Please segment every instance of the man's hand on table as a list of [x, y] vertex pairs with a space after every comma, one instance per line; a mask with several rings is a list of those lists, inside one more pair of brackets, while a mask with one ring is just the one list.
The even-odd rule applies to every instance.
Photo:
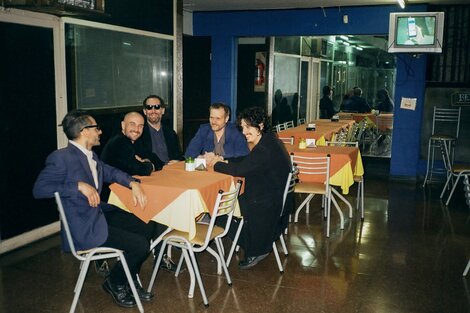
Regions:
[[133, 203], [136, 207], [138, 203], [144, 210], [147, 204], [147, 197], [141, 187], [140, 183], [133, 181], [129, 185], [132, 190]]
[[100, 196], [95, 187], [92, 186], [84, 182], [79, 181], [78, 184], [78, 189], [81, 193], [87, 197], [89, 204], [92, 207], [97, 207], [100, 203]]

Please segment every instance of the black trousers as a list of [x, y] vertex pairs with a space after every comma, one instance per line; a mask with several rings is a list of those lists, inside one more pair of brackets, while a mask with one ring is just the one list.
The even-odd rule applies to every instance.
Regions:
[[[108, 225], [108, 239], [101, 245], [123, 250], [127, 262], [131, 273], [133, 277], [139, 273], [141, 266], [148, 256], [150, 247], [150, 241], [160, 235], [166, 228], [166, 226], [153, 222], [145, 223], [133, 214], [118, 209], [104, 212]], [[126, 277], [119, 261], [111, 270], [109, 280], [114, 284], [122, 284], [126, 282]]]

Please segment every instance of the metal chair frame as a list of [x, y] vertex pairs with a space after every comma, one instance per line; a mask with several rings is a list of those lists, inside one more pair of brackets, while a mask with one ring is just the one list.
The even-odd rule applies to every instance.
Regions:
[[68, 244], [74, 257], [80, 261], [80, 271], [74, 290], [74, 298], [70, 309], [70, 313], [76, 312], [75, 311], [77, 304], [91, 261], [115, 258], [120, 260], [133, 295], [139, 310], [142, 313], [144, 312], [144, 310], [136, 289], [135, 285], [122, 250], [106, 247], [98, 247], [84, 251], [77, 251], [74, 244], [72, 234], [70, 230], [64, 208], [59, 193], [55, 192], [54, 194], [61, 220], [61, 225], [65, 232]]
[[[423, 188], [429, 180], [431, 183], [433, 173], [436, 172], [434, 168], [435, 158], [434, 156], [435, 152], [435, 148], [440, 148], [440, 141], [445, 140], [446, 144], [449, 148], [450, 161], [453, 163], [454, 155], [454, 146], [459, 134], [461, 111], [461, 106], [457, 109], [434, 107], [431, 135], [428, 141], [427, 161], [426, 172], [423, 185]], [[449, 135], [440, 133], [437, 128], [442, 125], [448, 125], [453, 123], [455, 126], [455, 132]]]
[[[224, 255], [223, 248], [217, 238], [223, 238], [228, 232], [235, 208], [238, 203], [238, 196], [242, 181], [238, 181], [235, 190], [227, 192], [219, 191], [215, 204], [211, 212], [211, 219], [209, 224], [198, 223], [195, 238], [189, 238], [189, 233], [173, 230], [170, 231], [164, 235], [162, 246], [155, 265], [147, 291], [150, 292], [154, 284], [166, 246], [173, 246], [181, 248], [183, 256], [186, 262], [191, 279], [188, 297], [192, 298], [194, 294], [195, 283], [196, 278], [205, 307], [209, 305], [195, 255], [195, 253], [207, 251], [215, 257], [217, 261], [218, 274], [221, 274], [222, 268], [226, 277], [229, 287], [233, 284], [226, 265], [224, 261]], [[216, 218], [223, 215], [227, 215], [227, 221], [224, 228], [215, 225]], [[178, 265], [176, 276], [178, 276], [182, 264], [183, 258], [181, 258]], [[217, 252], [212, 249], [209, 245], [213, 240], [216, 244]]]

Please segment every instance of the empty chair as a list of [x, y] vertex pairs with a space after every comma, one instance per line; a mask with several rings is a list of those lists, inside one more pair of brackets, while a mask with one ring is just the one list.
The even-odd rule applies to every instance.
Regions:
[[276, 131], [277, 132], [279, 132], [287, 129], [286, 123], [282, 123], [275, 125], [274, 128]]
[[382, 153], [387, 153], [390, 151], [392, 142], [393, 124], [393, 114], [385, 114], [381, 115], [378, 115], [376, 119], [377, 134], [370, 147], [370, 151], [376, 153], [380, 152], [378, 150], [379, 146], [385, 147], [384, 148]]
[[459, 135], [460, 118], [461, 114], [461, 108], [456, 109], [442, 108], [434, 107], [431, 135], [428, 141], [427, 164], [425, 177], [423, 187], [429, 181], [431, 181], [433, 172], [435, 172], [434, 167], [434, 151], [436, 147], [440, 147], [439, 141], [444, 141], [449, 148], [450, 161], [453, 162], [453, 150], [457, 139]]
[[[219, 191], [217, 197], [214, 207], [210, 213], [211, 218], [209, 223], [196, 223], [196, 234], [193, 238], [189, 238], [189, 233], [176, 230], [172, 230], [165, 234], [163, 238], [163, 242], [152, 274], [148, 289], [149, 292], [154, 284], [156, 276], [158, 272], [164, 251], [166, 246], [173, 246], [181, 248], [185, 260], [188, 267], [188, 271], [191, 276], [191, 283], [188, 295], [189, 297], [193, 296], [195, 286], [193, 277], [195, 276], [197, 282], [205, 305], [208, 306], [208, 301], [203, 284], [195, 255], [195, 253], [206, 251], [206, 250], [216, 257], [218, 266], [221, 265], [226, 277], [229, 287], [232, 284], [230, 275], [224, 260], [223, 248], [220, 244], [220, 241], [214, 239], [224, 237], [228, 232], [236, 205], [241, 184], [240, 180], [236, 186], [235, 190], [227, 192]], [[222, 216], [228, 217], [223, 228], [214, 224], [216, 219]], [[216, 243], [217, 252], [211, 249], [208, 244], [213, 241]], [[181, 263], [177, 266], [180, 270]]]
[[329, 237], [330, 233], [331, 202], [333, 202], [340, 216], [341, 229], [344, 229], [344, 219], [343, 214], [332, 194], [334, 189], [329, 185], [330, 169], [330, 156], [320, 157], [307, 157], [291, 154], [291, 160], [294, 168], [298, 171], [299, 175], [302, 175], [311, 177], [312, 182], [308, 179], [301, 180], [295, 185], [294, 192], [296, 193], [309, 194], [306, 198], [299, 206], [296, 210], [294, 216], [294, 222], [298, 222], [298, 216], [303, 207], [306, 207], [308, 214], [309, 210], [309, 203], [316, 194], [324, 196], [324, 206], [327, 225], [326, 226], [326, 236]]
[[285, 122], [285, 125], [287, 129], [289, 128], [293, 128], [295, 126], [293, 120], [292, 120]]
[[293, 136], [291, 137], [278, 137], [280, 141], [281, 140], [284, 144], [288, 144], [293, 145], [294, 143], [294, 138]]
[[299, 118], [298, 121], [298, 125], [302, 125], [306, 123], [306, 119], [304, 118]]
[[54, 194], [61, 220], [61, 227], [64, 228], [68, 244], [74, 257], [78, 259], [81, 262], [80, 267], [80, 271], [74, 290], [75, 295], [70, 309], [70, 313], [76, 312], [75, 311], [78, 301], [89, 267], [91, 261], [117, 258], [121, 263], [128, 281], [130, 287], [139, 310], [142, 313], [144, 312], [144, 310], [139, 297], [132, 277], [127, 264], [126, 260], [122, 251], [117, 249], [106, 247], [98, 247], [84, 251], [77, 251], [74, 244], [71, 233], [59, 193], [55, 192]]
[[442, 200], [444, 196], [448, 187], [452, 188], [448, 196], [445, 204], [448, 205], [454, 192], [457, 185], [461, 177], [470, 175], [470, 165], [466, 164], [452, 164], [450, 157], [450, 142], [445, 140], [441, 140], [440, 144], [442, 156], [447, 173], [447, 179], [440, 196]]
[[[353, 179], [354, 179], [354, 182], [358, 183], [358, 186], [356, 202], [356, 209], [360, 209], [361, 211], [361, 220], [364, 220], [364, 180], [363, 176], [359, 176], [355, 175]], [[357, 147], [358, 149], [358, 143], [357, 141], [353, 142], [337, 142], [327, 141], [325, 146], [335, 146], [346, 147], [346, 146], [353, 147]]]

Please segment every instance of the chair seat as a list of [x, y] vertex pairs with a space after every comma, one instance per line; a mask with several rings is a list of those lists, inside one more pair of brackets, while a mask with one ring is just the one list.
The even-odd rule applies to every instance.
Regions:
[[470, 165], [462, 164], [456, 164], [452, 166], [452, 171], [455, 173], [470, 172]]
[[322, 194], [326, 194], [325, 188], [325, 184], [323, 183], [304, 183], [300, 182], [295, 185], [294, 193], [303, 193]]
[[430, 137], [431, 140], [448, 140], [453, 141], [451, 140], [456, 140], [456, 138], [452, 136], [439, 134], [435, 134]]
[[[171, 236], [176, 236], [181, 237], [186, 239], [193, 244], [200, 245], [200, 246], [204, 245], [209, 226], [208, 224], [196, 224], [196, 234], [194, 238], [190, 239], [189, 237], [189, 233], [187, 232], [180, 231], [176, 230], [173, 230], [166, 234], [166, 235], [162, 238], [165, 239]], [[210, 239], [211, 240], [213, 239], [224, 232], [224, 228], [214, 225], [214, 226]]]

